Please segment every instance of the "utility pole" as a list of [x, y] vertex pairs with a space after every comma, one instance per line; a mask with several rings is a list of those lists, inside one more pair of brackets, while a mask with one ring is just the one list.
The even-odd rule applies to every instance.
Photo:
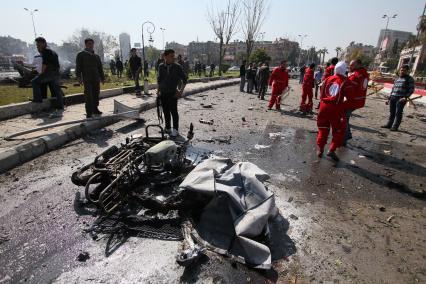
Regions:
[[300, 50], [299, 55], [298, 66], [300, 67], [301, 60], [301, 56], [303, 44], [303, 39], [308, 36], [306, 34], [304, 35], [299, 34], [298, 36], [300, 39]]
[[37, 38], [37, 35], [35, 26], [34, 17], [34, 13], [38, 11], [38, 9], [31, 10], [27, 8], [24, 8], [24, 10], [26, 10], [31, 15], [33, 28], [34, 34], [34, 38]]
[[[382, 45], [383, 45], [383, 41], [387, 38], [387, 34], [388, 30], [389, 20], [392, 18], [393, 19], [397, 17], [397, 14], [395, 14], [391, 17], [385, 14], [381, 17], [384, 19], [387, 19], [385, 30], [385, 33], [382, 41]], [[385, 59], [387, 58], [387, 52], [385, 47], [385, 53], [384, 51]]]

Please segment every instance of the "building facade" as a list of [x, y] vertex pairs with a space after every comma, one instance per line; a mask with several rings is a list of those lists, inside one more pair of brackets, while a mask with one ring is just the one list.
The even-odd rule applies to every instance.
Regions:
[[122, 33], [119, 35], [120, 53], [120, 57], [123, 62], [129, 59], [131, 46], [130, 37], [130, 35], [126, 33]]

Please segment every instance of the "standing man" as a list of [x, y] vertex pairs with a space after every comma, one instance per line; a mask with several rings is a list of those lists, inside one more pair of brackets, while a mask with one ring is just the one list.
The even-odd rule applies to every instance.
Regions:
[[214, 63], [211, 63], [210, 66], [210, 72], [209, 77], [213, 77], [214, 76], [215, 68], [216, 67]]
[[111, 75], [115, 75], [116, 73], [116, 65], [114, 60], [113, 59], [110, 61], [110, 65], [109, 63], [110, 67]]
[[140, 96], [141, 94], [141, 89], [139, 83], [139, 77], [142, 67], [142, 63], [141, 58], [137, 55], [137, 51], [136, 48], [132, 48], [131, 51], [131, 55], [129, 59], [130, 72], [135, 83], [135, 88], [136, 96]]
[[254, 61], [253, 63], [252, 68], [254, 72], [254, 76], [253, 85], [256, 93], [257, 92], [258, 92], [258, 82], [257, 78], [258, 79], [257, 75], [258, 75], [257, 73], [258, 69], [257, 65]]
[[259, 97], [262, 101], [263, 100], [267, 90], [269, 77], [270, 76], [269, 67], [267, 63], [265, 63], [259, 68], [258, 72], [259, 76], [259, 92], [258, 99]]
[[335, 152], [343, 143], [345, 133], [346, 123], [344, 108], [344, 98], [350, 98], [352, 95], [352, 84], [346, 77], [347, 65], [343, 62], [338, 62], [334, 70], [335, 74], [326, 79], [321, 88], [321, 103], [317, 118], [318, 133], [316, 143], [317, 141], [317, 156], [322, 157], [331, 126], [332, 130], [332, 140], [327, 155], [335, 161], [338, 161], [339, 159]]
[[334, 75], [334, 70], [335, 66], [338, 62], [338, 58], [336, 57], [335, 57], [331, 59], [331, 64], [326, 67], [328, 68], [326, 68], [323, 76], [322, 81], [324, 81], [329, 77], [333, 75]]
[[[165, 63], [160, 64], [157, 80], [158, 88], [157, 93], [160, 98], [163, 110], [165, 121], [165, 131], [170, 134], [171, 137], [175, 137], [179, 135], [178, 131], [179, 127], [179, 117], [177, 105], [177, 100], [181, 97], [187, 82], [187, 78], [183, 71], [182, 67], [178, 64], [174, 62], [175, 58], [175, 52], [171, 49], [166, 49], [164, 53]], [[171, 116], [173, 119], [173, 129], [171, 129]], [[177, 86], [181, 86], [180, 90]]]
[[394, 81], [394, 85], [392, 89], [391, 94], [387, 103], [390, 108], [390, 115], [387, 124], [382, 126], [382, 128], [390, 128], [391, 131], [398, 131], [401, 121], [402, 123], [403, 110], [409, 97], [413, 94], [415, 87], [415, 83], [413, 78], [409, 74], [409, 65], [401, 65], [399, 72], [399, 77]]
[[302, 84], [304, 79], [305, 69], [306, 71], [306, 66], [303, 64], [302, 68], [301, 66], [299, 72], [300, 72], [299, 76], [300, 74], [299, 80], [299, 84]]
[[244, 92], [245, 83], [246, 73], [246, 62], [245, 59], [242, 63], [242, 65], [240, 67], [240, 92]]
[[368, 86], [369, 75], [366, 69], [362, 65], [362, 63], [360, 59], [350, 61], [349, 69], [351, 73], [348, 78], [353, 85], [353, 97], [348, 97], [348, 99], [345, 103], [346, 129], [345, 138], [342, 146], [346, 146], [348, 140], [352, 138], [352, 134], [350, 129], [350, 125], [349, 121], [353, 111], [360, 108], [364, 107], [366, 99]]
[[124, 69], [123, 62], [119, 59], [121, 58], [117, 58], [116, 62], [116, 66], [117, 74], [118, 78], [121, 78], [122, 77], [123, 69]]
[[280, 105], [282, 92], [283, 93], [288, 87], [289, 78], [287, 68], [287, 62], [284, 60], [282, 60], [280, 66], [275, 68], [274, 69], [269, 79], [269, 86], [272, 86], [272, 94], [269, 103], [268, 108], [270, 111], [275, 104], [276, 106], [276, 110], [281, 110]]
[[314, 75], [315, 85], [315, 99], [318, 99], [318, 93], [319, 85], [321, 84], [321, 80], [323, 75], [323, 71], [322, 67], [318, 67], [318, 69], [315, 73]]
[[[304, 113], [304, 114], [308, 113], [312, 113], [313, 103], [313, 90], [315, 82], [314, 79], [314, 74], [315, 64], [311, 63], [307, 69], [306, 69], [302, 85], [302, 97], [300, 107], [300, 111]], [[306, 99], [308, 99], [308, 103], [306, 105]]]
[[246, 73], [247, 85], [247, 93], [248, 93], [252, 94], [253, 92], [255, 76], [256, 76], [256, 72], [253, 68], [253, 63], [251, 63], [250, 62], [249, 67]]
[[60, 76], [59, 71], [60, 67], [59, 63], [58, 56], [54, 51], [47, 47], [47, 42], [43, 37], [39, 37], [35, 39], [37, 49], [41, 56], [41, 69], [38, 75], [33, 79], [31, 81], [33, 92], [33, 97], [32, 102], [37, 103], [42, 103], [43, 97], [43, 90], [48, 84], [53, 95], [51, 97], [56, 96], [55, 112], [50, 115], [51, 118], [58, 117], [62, 116], [62, 112], [64, 107], [63, 102], [63, 94], [60, 88]]
[[86, 113], [86, 117], [90, 118], [94, 115], [99, 115], [103, 113], [98, 109], [99, 103], [100, 83], [104, 83], [105, 79], [104, 72], [102, 67], [102, 63], [98, 55], [94, 53], [94, 40], [88, 37], [85, 41], [85, 49], [77, 54], [76, 61], [76, 76], [79, 82], [84, 85], [85, 103]]
[[190, 65], [189, 61], [187, 57], [185, 57], [183, 63], [183, 68], [184, 72], [188, 79], [189, 76], [190, 70]]

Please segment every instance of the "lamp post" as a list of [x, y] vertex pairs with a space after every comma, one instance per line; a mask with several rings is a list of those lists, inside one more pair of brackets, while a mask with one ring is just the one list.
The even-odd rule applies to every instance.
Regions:
[[163, 50], [165, 50], [165, 44], [164, 35], [164, 31], [167, 29], [160, 27], [160, 29], [162, 32], [162, 36], [163, 46]]
[[300, 51], [299, 56], [298, 65], [300, 68], [301, 56], [303, 44], [303, 39], [308, 36], [305, 34], [303, 35], [299, 34], [298, 36], [300, 39]]
[[26, 10], [31, 15], [33, 28], [34, 34], [34, 38], [37, 38], [37, 35], [35, 26], [34, 17], [34, 13], [38, 11], [38, 9], [31, 10], [27, 8], [24, 8], [24, 10]]
[[143, 60], [142, 65], [143, 65], [144, 85], [144, 94], [147, 95], [148, 93], [148, 86], [147, 71], [145, 68], [145, 54], [144, 35], [144, 28], [146, 24], [146, 30], [149, 34], [149, 42], [153, 42], [152, 35], [152, 34], [155, 30], [155, 26], [152, 22], [148, 21], [147, 21], [142, 24], [142, 54]]
[[[387, 38], [388, 27], [390, 19], [393, 19], [397, 17], [397, 14], [395, 14], [391, 17], [385, 14], [381, 17], [384, 19], [387, 19], [386, 23], [385, 32], [382, 42], [382, 46], [383, 45], [383, 41]], [[385, 47], [384, 57], [387, 58], [387, 53], [386, 49], [388, 48]]]

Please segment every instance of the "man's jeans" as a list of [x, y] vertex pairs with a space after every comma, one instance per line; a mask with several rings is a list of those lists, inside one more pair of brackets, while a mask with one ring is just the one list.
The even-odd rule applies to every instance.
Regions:
[[135, 89], [136, 93], [140, 93], [141, 90], [139, 82], [139, 76], [140, 72], [138, 71], [133, 72], [132, 70], [132, 76], [135, 83]]
[[36, 102], [42, 102], [43, 98], [43, 94], [42, 87], [43, 89], [43, 84], [49, 84], [51, 91], [53, 91], [52, 96], [56, 96], [56, 101], [55, 108], [58, 109], [63, 109], [63, 94], [60, 88], [59, 75], [51, 74], [41, 74], [37, 76], [31, 81], [33, 90], [33, 101]]
[[241, 76], [240, 79], [241, 77], [240, 86], [240, 92], [244, 92], [245, 82], [246, 80], [245, 76]]
[[391, 96], [389, 100], [390, 114], [387, 126], [390, 127], [398, 129], [402, 120], [403, 112], [403, 110], [406, 104], [406, 101], [402, 102], [398, 101], [403, 97]]
[[347, 141], [351, 139], [352, 139], [352, 135], [350, 127], [350, 118], [354, 110], [352, 109], [347, 109], [345, 113], [346, 117], [346, 130], [345, 132], [344, 143], [342, 144], [346, 145]]

